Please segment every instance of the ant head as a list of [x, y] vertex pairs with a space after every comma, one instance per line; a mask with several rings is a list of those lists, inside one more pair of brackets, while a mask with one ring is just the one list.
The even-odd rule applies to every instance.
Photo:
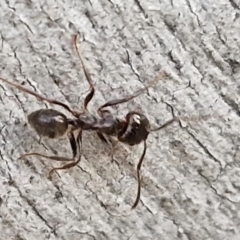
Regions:
[[126, 115], [126, 121], [125, 125], [118, 134], [118, 139], [122, 142], [124, 142], [130, 145], [133, 145], [138, 144], [143, 141], [146, 140], [150, 131], [150, 125], [149, 121], [146, 117], [146, 116], [137, 112], [131, 112]]

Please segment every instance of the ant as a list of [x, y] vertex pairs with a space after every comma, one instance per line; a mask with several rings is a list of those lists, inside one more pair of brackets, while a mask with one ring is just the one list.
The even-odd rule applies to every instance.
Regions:
[[[67, 105], [54, 99], [48, 98], [26, 88], [19, 84], [13, 83], [5, 79], [0, 77], [0, 80], [22, 91], [34, 96], [38, 99], [53, 104], [58, 105], [64, 108], [74, 116], [74, 118], [68, 118], [62, 113], [53, 109], [41, 109], [33, 112], [27, 116], [29, 124], [33, 127], [40, 137], [58, 138], [66, 134], [70, 142], [72, 153], [72, 158], [68, 158], [59, 156], [49, 156], [37, 153], [28, 153], [21, 156], [20, 159], [33, 155], [58, 161], [71, 161], [71, 162], [60, 167], [54, 168], [49, 172], [49, 178], [56, 170], [67, 169], [75, 166], [80, 162], [81, 158], [82, 130], [95, 131], [100, 139], [105, 142], [109, 143], [106, 137], [115, 137], [117, 140], [130, 146], [139, 144], [143, 141], [144, 145], [144, 149], [137, 166], [137, 176], [138, 184], [137, 195], [134, 204], [132, 205], [132, 209], [136, 208], [140, 200], [141, 188], [140, 170], [147, 148], [146, 141], [150, 132], [161, 130], [179, 119], [174, 116], [173, 108], [168, 104], [167, 104], [171, 109], [173, 118], [165, 123], [161, 126], [154, 129], [151, 129], [150, 123], [146, 116], [136, 111], [131, 111], [127, 113], [124, 120], [121, 120], [109, 112], [111, 111], [104, 109], [106, 108], [127, 102], [138, 96], [151, 87], [161, 78], [168, 76], [168, 75], [165, 71], [161, 71], [148, 85], [140, 89], [131, 95], [118, 99], [114, 99], [107, 102], [98, 108], [97, 112], [99, 116], [96, 116], [89, 113], [87, 107], [94, 95], [95, 90], [89, 71], [85, 66], [81, 54], [77, 45], [77, 35], [74, 36], [73, 44], [79, 61], [82, 66], [84, 73], [90, 87], [90, 93], [85, 97], [83, 106], [84, 110], [83, 112], [79, 112], [72, 109]], [[77, 132], [77, 137], [73, 134]], [[78, 151], [78, 156], [76, 159], [77, 153]]]

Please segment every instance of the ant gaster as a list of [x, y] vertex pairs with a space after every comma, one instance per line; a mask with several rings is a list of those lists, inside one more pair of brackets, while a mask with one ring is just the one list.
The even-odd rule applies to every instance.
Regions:
[[[59, 161], [72, 161], [62, 167], [54, 168], [48, 173], [51, 178], [52, 173], [57, 170], [70, 168], [76, 165], [80, 162], [81, 158], [82, 130], [96, 131], [100, 139], [108, 143], [106, 137], [116, 137], [119, 141], [129, 145], [135, 145], [144, 142], [144, 149], [137, 166], [137, 174], [138, 186], [137, 195], [134, 204], [132, 205], [132, 209], [138, 205], [140, 199], [141, 187], [140, 171], [147, 147], [146, 141], [150, 132], [159, 130], [171, 124], [177, 119], [173, 112], [173, 108], [169, 105], [168, 105], [171, 109], [173, 118], [158, 128], [151, 130], [149, 121], [145, 115], [135, 111], [131, 111], [126, 115], [124, 120], [121, 120], [113, 115], [107, 110], [104, 108], [127, 102], [141, 94], [156, 83], [159, 79], [167, 76], [168, 75], [165, 71], [161, 71], [148, 85], [141, 89], [140, 89], [133, 94], [120, 99], [115, 99], [107, 102], [103, 105], [99, 107], [97, 112], [99, 116], [95, 116], [89, 113], [87, 107], [89, 103], [94, 95], [95, 91], [90, 74], [85, 66], [81, 55], [77, 45], [77, 34], [74, 38], [74, 47], [82, 67], [87, 80], [90, 86], [90, 92], [84, 99], [84, 112], [79, 112], [72, 109], [67, 105], [59, 101], [45, 97], [18, 84], [9, 81], [3, 78], [0, 78], [3, 82], [15, 87], [20, 90], [34, 96], [38, 99], [45, 101], [51, 104], [59, 105], [71, 113], [75, 117], [70, 119], [60, 112], [52, 109], [41, 109], [28, 115], [28, 122], [36, 131], [41, 136], [45, 136], [51, 138], [57, 138], [67, 134], [69, 139], [73, 155], [72, 158], [68, 158], [59, 156], [49, 156], [37, 153], [29, 153], [25, 154], [20, 157], [22, 159], [28, 156], [33, 156], [33, 155]], [[78, 156], [76, 159], [77, 153], [78, 151]]]

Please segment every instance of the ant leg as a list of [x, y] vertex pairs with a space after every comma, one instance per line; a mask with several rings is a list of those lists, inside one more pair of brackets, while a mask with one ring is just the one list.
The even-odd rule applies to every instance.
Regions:
[[71, 158], [64, 157], [58, 156], [51, 156], [45, 155], [38, 153], [28, 153], [23, 155], [18, 159], [24, 159], [29, 156], [38, 156], [40, 157], [49, 159], [57, 161], [73, 161], [76, 156], [77, 152], [77, 146], [75, 138], [73, 133], [71, 131], [68, 135], [68, 136], [70, 143], [73, 154], [73, 157]]
[[39, 136], [39, 141], [38, 142], [40, 146], [42, 140], [42, 136], [40, 134]]
[[72, 151], [73, 155], [72, 159], [74, 159], [76, 157], [77, 153], [77, 145], [73, 132], [70, 132], [68, 135]]
[[79, 115], [76, 111], [72, 110], [69, 106], [59, 101], [45, 97], [31, 90], [24, 87], [19, 84], [13, 83], [5, 79], [0, 77], [0, 81], [1, 80], [6, 83], [14, 87], [15, 87], [20, 90], [36, 97], [36, 98], [49, 103], [52, 104], [60, 105], [61, 106], [71, 113], [72, 113], [73, 116], [77, 117]]
[[99, 131], [97, 131], [97, 134], [98, 136], [101, 140], [102, 141], [105, 143], [109, 144], [109, 142], [103, 134]]
[[134, 93], [132, 94], [119, 99], [114, 99], [109, 101], [100, 107], [99, 106], [98, 111], [99, 115], [100, 113], [102, 110], [102, 109], [110, 106], [114, 106], [119, 104], [127, 102], [135, 98], [140, 95], [144, 92], [148, 90], [151, 87], [155, 85], [158, 80], [168, 75], [167, 74], [165, 71], [161, 71], [149, 84], [142, 88], [138, 90]]
[[79, 155], [77, 160], [73, 162], [67, 164], [61, 167], [53, 168], [53, 169], [49, 171], [49, 179], [51, 179], [52, 174], [57, 170], [62, 170], [71, 168], [77, 165], [81, 160], [82, 153], [81, 153], [82, 137], [82, 130], [80, 130], [77, 137], [77, 143]]
[[98, 131], [97, 134], [98, 136], [104, 143], [109, 145], [111, 149], [110, 154], [112, 161], [113, 163], [113, 158], [116, 145], [117, 145], [118, 141], [113, 141], [115, 140], [111, 139], [110, 135], [109, 137], [105, 137], [102, 133]]
[[97, 111], [98, 111], [99, 115], [101, 115], [103, 111], [103, 109], [110, 106], [114, 106], [119, 104], [127, 102], [138, 96], [143, 93], [145, 89], [146, 91], [146, 88], [142, 88], [131, 95], [124, 97], [120, 99], [114, 99], [107, 102], [103, 105], [99, 107]]
[[146, 153], [147, 148], [146, 141], [144, 141], [144, 150], [137, 166], [137, 173], [138, 187], [137, 196], [135, 201], [131, 208], [132, 209], [136, 208], [136, 207], [138, 204], [140, 200], [141, 190], [141, 186], [140, 171], [143, 160]]
[[177, 120], [179, 119], [174, 118], [170, 120], [165, 123], [159, 127], [156, 128], [149, 131], [151, 132], [160, 130], [170, 125]]
[[170, 125], [174, 122], [176, 121], [179, 122], [180, 126], [181, 124], [181, 123], [178, 117], [176, 117], [172, 106], [169, 104], [165, 102], [168, 107], [170, 107], [173, 118], [162, 125], [161, 126], [154, 129], [151, 129], [150, 132], [157, 131], [162, 129]]
[[87, 68], [86, 68], [82, 58], [81, 53], [78, 47], [76, 42], [77, 40], [77, 35], [75, 35], [73, 40], [74, 44], [74, 48], [75, 48], [78, 58], [83, 68], [84, 73], [87, 80], [90, 86], [91, 90], [89, 94], [85, 97], [84, 102], [84, 109], [87, 110], [87, 106], [89, 102], [90, 102], [93, 97], [95, 92], [95, 88], [94, 88], [90, 74]]

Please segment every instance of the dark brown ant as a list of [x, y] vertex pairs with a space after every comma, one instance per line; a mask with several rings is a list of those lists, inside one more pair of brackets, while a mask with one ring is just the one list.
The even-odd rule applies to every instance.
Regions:
[[[118, 141], [132, 146], [144, 142], [144, 149], [137, 166], [137, 173], [138, 187], [137, 196], [132, 207], [133, 210], [138, 204], [140, 199], [141, 187], [140, 171], [147, 147], [146, 141], [150, 132], [162, 129], [171, 124], [177, 119], [173, 112], [173, 108], [169, 105], [172, 112], [173, 118], [161, 126], [155, 129], [151, 129], [149, 121], [146, 116], [138, 112], [134, 111], [129, 112], [125, 117], [125, 120], [121, 120], [113, 115], [107, 110], [104, 108], [127, 102], [141, 94], [156, 83], [159, 79], [167, 76], [166, 71], [161, 71], [159, 75], [154, 78], [148, 85], [131, 95], [119, 99], [115, 99], [107, 102], [103, 105], [99, 107], [97, 112], [99, 116], [95, 116], [89, 113], [87, 109], [88, 104], [94, 95], [95, 91], [89, 72], [85, 66], [77, 46], [77, 34], [74, 38], [74, 47], [86, 77], [91, 89], [89, 94], [84, 98], [84, 111], [80, 112], [73, 110], [67, 105], [56, 100], [45, 97], [18, 84], [9, 81], [3, 78], [0, 78], [3, 82], [15, 87], [20, 90], [34, 96], [38, 99], [45, 101], [51, 104], [60, 105], [68, 111], [76, 118], [70, 119], [60, 112], [52, 109], [41, 109], [32, 113], [27, 117], [29, 123], [36, 131], [41, 136], [45, 136], [51, 138], [57, 138], [67, 134], [69, 139], [73, 155], [72, 158], [68, 158], [59, 156], [49, 156], [36, 153], [29, 153], [25, 154], [20, 157], [22, 159], [28, 156], [34, 156], [32, 155], [59, 161], [72, 161], [62, 167], [54, 168], [49, 172], [49, 177], [51, 177], [52, 173], [57, 170], [70, 168], [76, 165], [80, 162], [81, 158], [82, 130], [96, 131], [100, 139], [108, 143], [107, 137], [116, 137]], [[73, 134], [77, 132], [77, 137]], [[77, 153], [78, 151], [78, 156], [76, 159]]]

